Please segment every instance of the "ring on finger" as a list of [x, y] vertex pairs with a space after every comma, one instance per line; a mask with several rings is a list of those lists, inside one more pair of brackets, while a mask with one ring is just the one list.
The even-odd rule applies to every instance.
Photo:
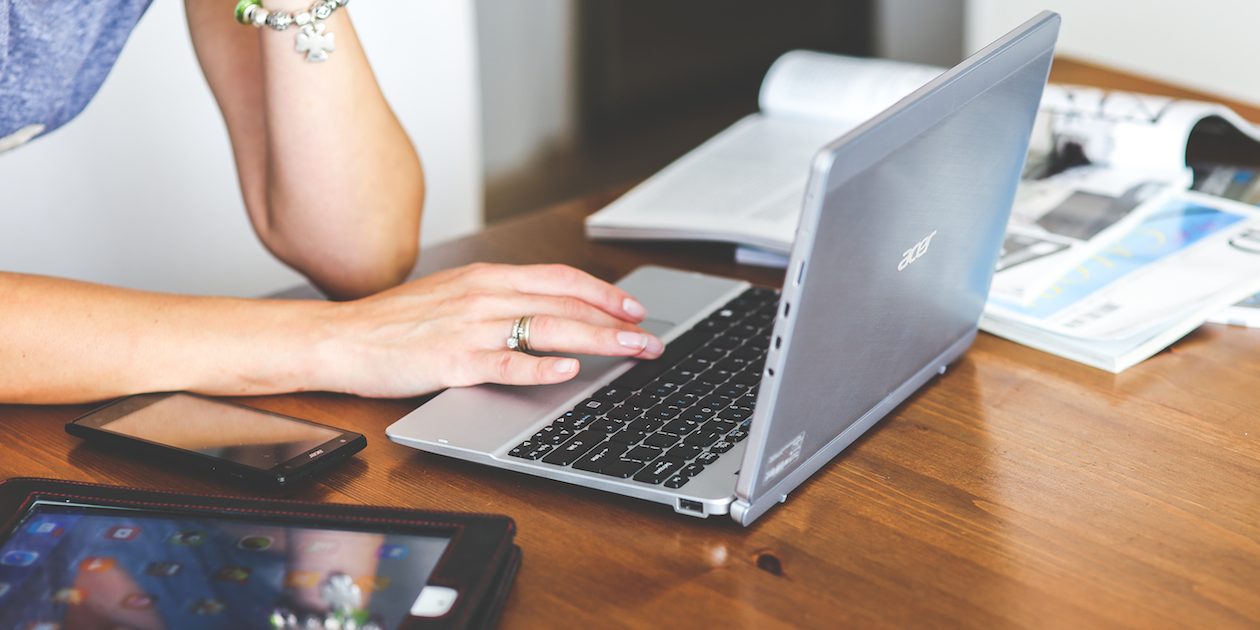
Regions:
[[513, 323], [511, 335], [507, 338], [506, 343], [509, 350], [515, 350], [523, 352], [528, 352], [530, 348], [529, 341], [530, 325], [534, 316], [523, 316], [517, 318]]

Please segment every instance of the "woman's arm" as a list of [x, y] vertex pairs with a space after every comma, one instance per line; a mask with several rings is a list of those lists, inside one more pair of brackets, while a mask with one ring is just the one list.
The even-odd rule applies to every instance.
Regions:
[[[190, 32], [202, 69], [224, 116], [234, 152], [242, 192], [252, 224], [267, 248], [334, 298], [347, 299], [367, 295], [400, 283], [411, 269], [416, 259], [424, 190], [422, 170], [413, 147], [382, 94], [358, 40], [346, 7], [338, 10], [325, 22], [328, 32], [335, 34], [336, 49], [325, 62], [312, 63], [295, 50], [296, 25], [282, 32], [240, 25], [233, 18], [234, 3], [221, 0], [185, 0]], [[310, 8], [310, 0], [266, 0], [267, 9], [297, 12]]]
[[480, 264], [443, 271], [363, 299], [344, 302], [261, 300], [159, 294], [31, 275], [0, 273], [0, 402], [43, 403], [83, 402], [142, 392], [188, 390], [212, 395], [255, 395], [310, 390], [322, 390], [381, 397], [406, 397], [474, 383], [536, 384], [561, 382], [575, 377], [579, 368], [576, 359], [540, 357], [506, 349], [514, 318], [534, 314], [529, 345], [539, 351], [654, 358], [663, 351], [662, 343], [635, 324], [644, 318], [643, 307], [622, 291], [573, 268], [555, 265], [513, 266]]

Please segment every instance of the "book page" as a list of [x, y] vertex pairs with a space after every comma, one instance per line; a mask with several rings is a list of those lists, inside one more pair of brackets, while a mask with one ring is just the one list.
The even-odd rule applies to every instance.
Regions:
[[941, 74], [944, 69], [883, 59], [859, 58], [799, 50], [786, 53], [773, 63], [762, 84], [759, 99], [760, 110], [767, 115], [847, 121], [856, 124], [869, 119]]
[[593, 237], [716, 240], [749, 244], [780, 252], [789, 252], [801, 209], [812, 159], [819, 149], [851, 128], [852, 124], [831, 120], [808, 120], [770, 117], [754, 113], [698, 147], [586, 220], [588, 235]]

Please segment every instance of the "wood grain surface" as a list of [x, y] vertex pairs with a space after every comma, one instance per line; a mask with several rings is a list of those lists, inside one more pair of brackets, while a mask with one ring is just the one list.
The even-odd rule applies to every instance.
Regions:
[[[746, 530], [728, 520], [681, 517], [662, 506], [424, 454], [386, 441], [383, 430], [420, 401], [383, 401], [315, 393], [250, 400], [249, 404], [360, 431], [370, 445], [352, 462], [285, 496], [306, 500], [504, 513], [516, 518], [525, 559], [503, 619], [503, 627], [1010, 627], [1258, 627], [1260, 618], [1260, 331], [1207, 324], [1159, 355], [1117, 376], [982, 334], [965, 358], [903, 405], [762, 519]], [[582, 237], [580, 219], [612, 198], [589, 198], [497, 225], [478, 235], [425, 252], [422, 272], [473, 261], [568, 262], [611, 280], [648, 261], [777, 285], [781, 273], [736, 266], [726, 246], [591, 243]], [[259, 495], [84, 445], [64, 433], [63, 424], [87, 408], [0, 406], [0, 477], [41, 476], [187, 491]], [[1171, 87], [1065, 60], [1055, 68], [1056, 80], [1185, 95]], [[1260, 118], [1256, 108], [1237, 107], [1246, 116]]]

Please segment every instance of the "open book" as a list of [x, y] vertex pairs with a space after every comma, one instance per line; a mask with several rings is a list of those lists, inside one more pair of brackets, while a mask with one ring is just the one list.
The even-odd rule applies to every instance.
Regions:
[[713, 240], [750, 245], [781, 254], [789, 253], [800, 213], [811, 160], [821, 147], [870, 118], [938, 75], [942, 69], [884, 60], [862, 59], [796, 50], [780, 57], [767, 72], [759, 96], [760, 112], [745, 117], [588, 218], [585, 229], [591, 238]]

